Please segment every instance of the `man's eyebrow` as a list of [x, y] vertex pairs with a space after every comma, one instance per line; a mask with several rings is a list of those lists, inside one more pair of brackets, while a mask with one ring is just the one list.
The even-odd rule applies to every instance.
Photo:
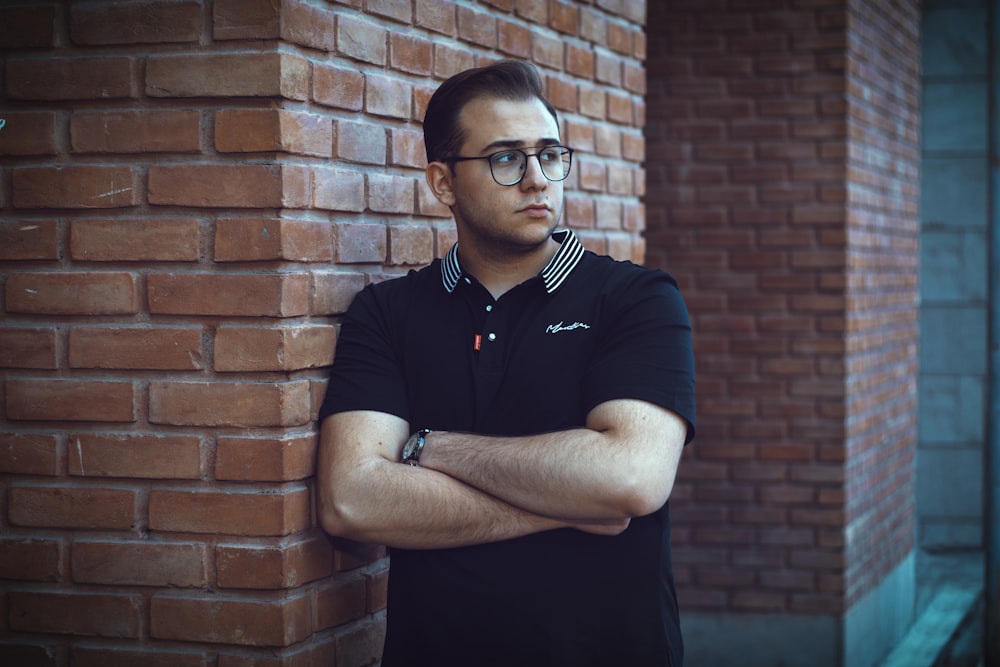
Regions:
[[483, 148], [483, 152], [487, 153], [498, 150], [520, 148], [542, 146], [559, 145], [560, 141], [556, 138], [542, 138], [534, 142], [528, 143], [519, 140], [507, 139], [502, 139], [494, 141]]

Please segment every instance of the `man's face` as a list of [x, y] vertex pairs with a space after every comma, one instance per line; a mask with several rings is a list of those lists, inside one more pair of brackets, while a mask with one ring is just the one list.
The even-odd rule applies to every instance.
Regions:
[[[493, 179], [488, 160], [455, 162], [452, 186], [455, 200], [453, 208], [461, 244], [476, 244], [484, 254], [530, 252], [546, 242], [561, 217], [563, 201], [563, 182], [547, 180], [536, 157], [528, 157], [523, 180], [514, 185], [502, 186]], [[512, 101], [495, 98], [479, 98], [466, 105], [459, 117], [467, 137], [459, 154], [466, 157], [483, 156], [507, 149], [518, 148], [533, 155], [545, 145], [559, 144], [559, 128], [555, 120], [540, 100]]]

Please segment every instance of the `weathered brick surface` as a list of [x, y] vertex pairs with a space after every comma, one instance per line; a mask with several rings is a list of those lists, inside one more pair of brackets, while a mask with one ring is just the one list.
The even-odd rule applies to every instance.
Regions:
[[[416, 0], [211, 0], [100, 1], [81, 3], [6, 3], [0, 10], [0, 44], [9, 49], [0, 82], [8, 106], [1, 115], [0, 302], [0, 577], [14, 585], [0, 599], [0, 664], [295, 667], [375, 664], [381, 652], [388, 567], [385, 549], [359, 550], [321, 534], [313, 516], [316, 423], [340, 318], [362, 287], [440, 258], [457, 239], [449, 210], [432, 197], [422, 174], [426, 162], [420, 123], [430, 96], [443, 77], [504, 56], [535, 60], [580, 160], [566, 183], [569, 199], [564, 222], [579, 230], [587, 247], [641, 262], [644, 250], [644, 21], [644, 3]], [[823, 132], [803, 114], [797, 130], [804, 138]], [[791, 580], [775, 581], [792, 593], [808, 594]], [[802, 305], [832, 317], [822, 302]], [[826, 212], [802, 208], [803, 219]]]
[[256, 646], [287, 646], [305, 639], [311, 631], [310, 606], [308, 597], [304, 596], [282, 601], [259, 600], [217, 599], [198, 597], [179, 597], [157, 594], [150, 603], [150, 632], [153, 637], [159, 639]]
[[[869, 592], [910, 553], [913, 545], [913, 453], [916, 441], [917, 248], [918, 78], [917, 3], [867, 3], [863, 11], [846, 3], [801, 3], [791, 10], [777, 1], [725, 12], [725, 21], [708, 20], [711, 9], [650, 2], [649, 22], [662, 30], [649, 44], [646, 146], [648, 261], [677, 275], [692, 314], [699, 374], [699, 429], [697, 443], [686, 451], [674, 492], [675, 532], [681, 605], [703, 611], [840, 615]], [[619, 80], [624, 91], [643, 90], [630, 61], [614, 61], [638, 45], [606, 25], [610, 53], [596, 54], [595, 80]], [[582, 93], [583, 114], [600, 116], [600, 100]], [[608, 118], [624, 118], [627, 112], [609, 95]], [[588, 175], [585, 186], [597, 187], [597, 175]], [[626, 187], [609, 178], [609, 190]]]

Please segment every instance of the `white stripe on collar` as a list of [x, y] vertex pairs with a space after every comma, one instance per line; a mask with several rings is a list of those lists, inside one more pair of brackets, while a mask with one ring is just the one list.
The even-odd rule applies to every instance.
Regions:
[[[578, 264], [584, 253], [584, 247], [576, 235], [571, 229], [556, 229], [552, 234], [552, 238], [557, 241], [560, 245], [555, 254], [540, 274], [542, 278], [547, 293], [552, 293], [560, 287]], [[458, 258], [458, 245], [456, 242], [442, 260], [441, 267], [443, 285], [449, 293], [453, 292], [462, 276], [462, 271]]]

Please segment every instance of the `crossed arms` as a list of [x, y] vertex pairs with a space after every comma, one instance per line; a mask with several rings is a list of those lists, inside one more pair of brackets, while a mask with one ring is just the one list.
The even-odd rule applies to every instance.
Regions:
[[597, 534], [614, 535], [626, 529], [630, 518], [655, 512], [668, 499], [686, 436], [686, 423], [676, 413], [640, 400], [618, 399], [599, 404], [588, 414], [585, 428], [514, 438], [502, 438], [438, 431], [428, 435], [419, 468], [399, 463], [402, 445], [411, 433], [407, 421], [382, 412], [357, 411], [334, 414], [322, 422], [318, 461], [319, 519], [328, 533], [358, 541], [412, 549], [458, 547], [497, 541], [558, 528], [573, 528]]

